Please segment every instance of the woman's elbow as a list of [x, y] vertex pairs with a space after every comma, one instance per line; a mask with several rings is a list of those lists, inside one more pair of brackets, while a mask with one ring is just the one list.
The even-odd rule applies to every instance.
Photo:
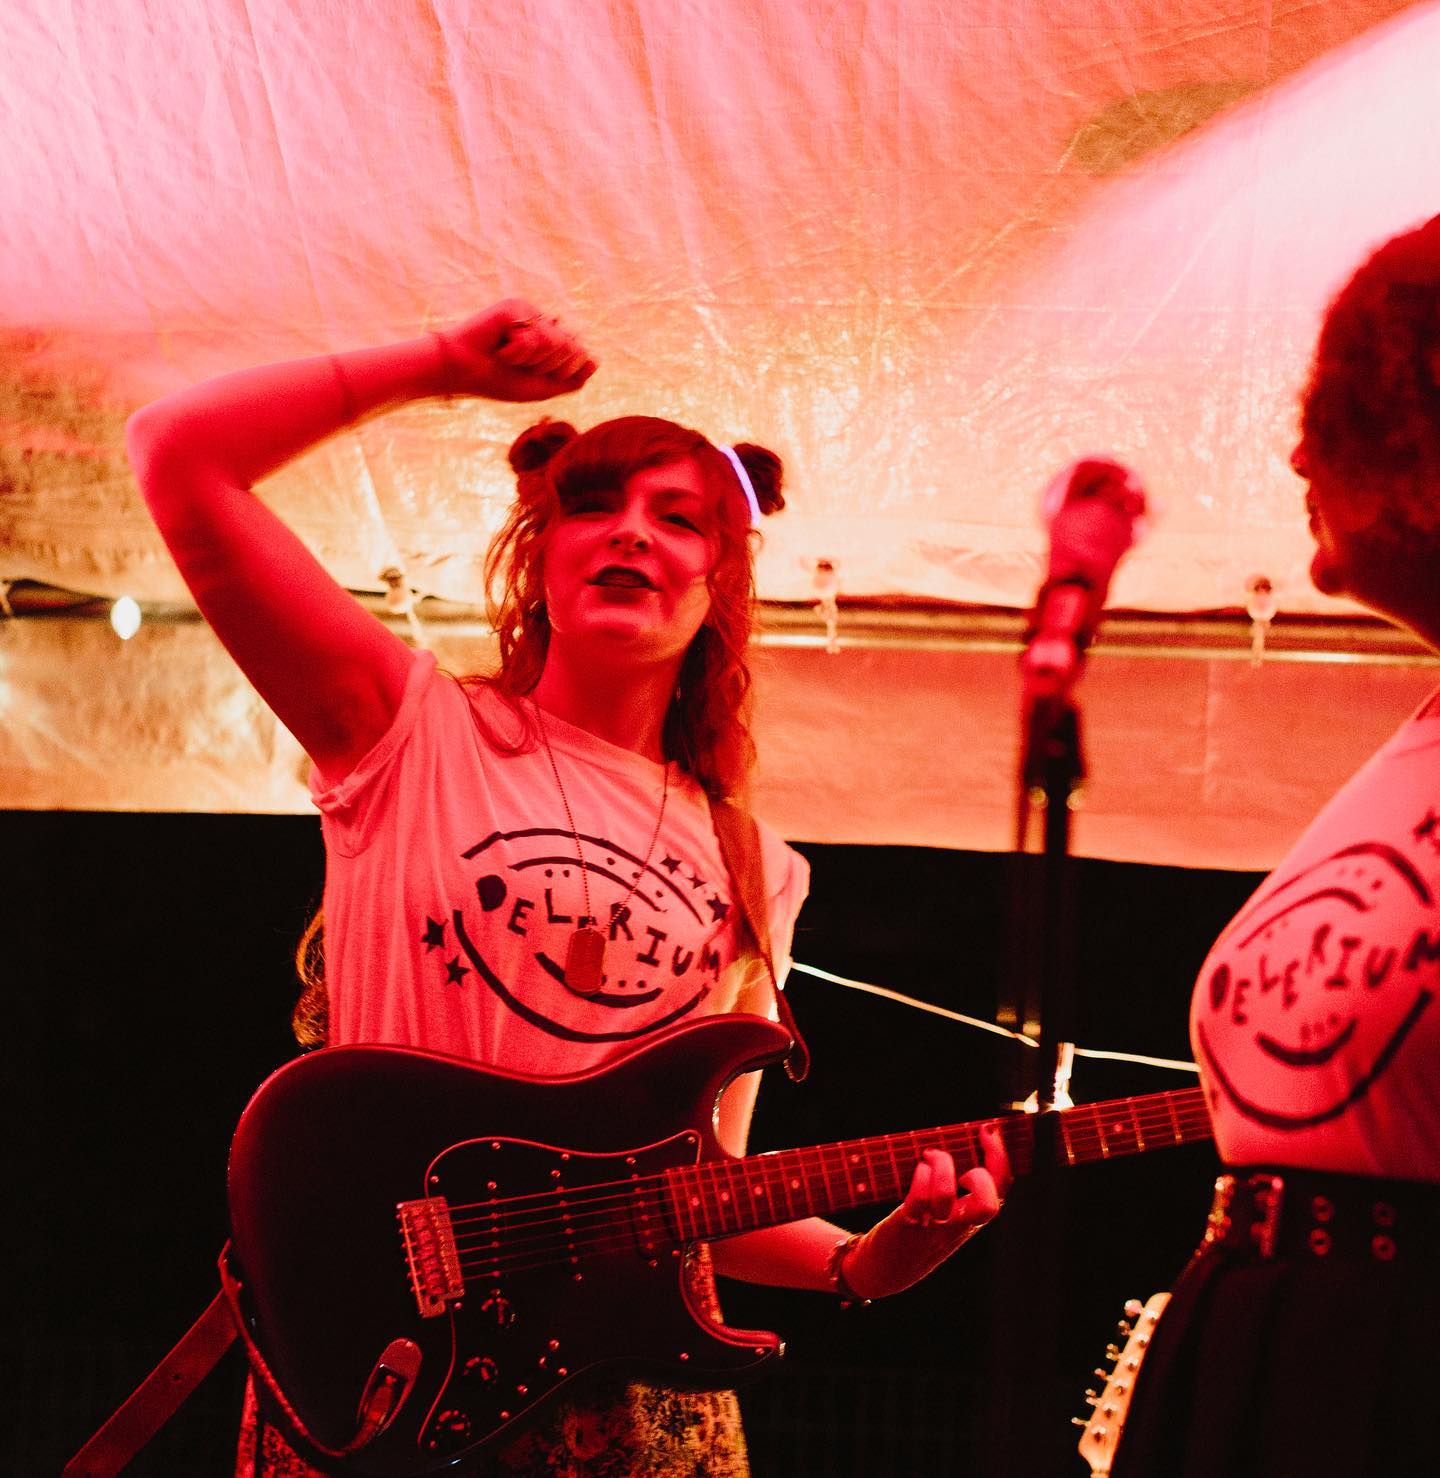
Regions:
[[147, 405], [133, 412], [127, 419], [124, 426], [124, 445], [131, 468], [143, 487], [150, 469], [156, 460], [159, 446], [163, 439], [164, 417], [156, 412], [155, 405]]
[[139, 408], [127, 418], [124, 428], [124, 443], [127, 457], [138, 487], [148, 506], [154, 511], [157, 503], [169, 491], [188, 482], [187, 469], [193, 474], [193, 465], [185, 450], [183, 439], [177, 436], [174, 417], [167, 412], [162, 401]]

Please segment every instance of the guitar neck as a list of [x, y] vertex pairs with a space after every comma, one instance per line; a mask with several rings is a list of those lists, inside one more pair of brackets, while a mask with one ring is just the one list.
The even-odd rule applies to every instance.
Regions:
[[1084, 1105], [1045, 1115], [1023, 1114], [702, 1163], [668, 1172], [674, 1216], [681, 1240], [711, 1240], [812, 1215], [827, 1215], [854, 1207], [902, 1199], [922, 1150], [939, 1147], [951, 1152], [960, 1174], [982, 1162], [980, 1131], [990, 1123], [998, 1127], [1017, 1175], [1030, 1170], [1038, 1153], [1050, 1152], [1061, 1165], [1076, 1165], [1210, 1138], [1212, 1131], [1200, 1087]]

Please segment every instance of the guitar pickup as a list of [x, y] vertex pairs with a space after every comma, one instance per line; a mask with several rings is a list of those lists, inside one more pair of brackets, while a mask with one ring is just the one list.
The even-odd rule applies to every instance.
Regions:
[[460, 1298], [465, 1292], [448, 1204], [442, 1196], [397, 1203], [397, 1211], [411, 1286], [422, 1319], [443, 1314], [449, 1301]]

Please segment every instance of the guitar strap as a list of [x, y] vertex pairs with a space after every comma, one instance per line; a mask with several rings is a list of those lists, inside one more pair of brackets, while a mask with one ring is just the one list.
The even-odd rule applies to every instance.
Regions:
[[226, 1294], [222, 1289], [172, 1349], [118, 1410], [114, 1412], [67, 1464], [61, 1478], [115, 1478], [183, 1404], [236, 1339], [236, 1328]]
[[810, 1055], [775, 969], [770, 939], [766, 890], [759, 832], [754, 816], [734, 798], [710, 799], [712, 822], [724, 860], [732, 880], [749, 935], [768, 972], [781, 1023], [792, 1040], [784, 1064], [787, 1075], [793, 1082], [802, 1082], [809, 1072]]

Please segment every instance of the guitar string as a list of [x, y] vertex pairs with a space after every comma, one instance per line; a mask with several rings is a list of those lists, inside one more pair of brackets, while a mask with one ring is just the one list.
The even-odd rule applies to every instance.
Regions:
[[[594, 1229], [584, 1237], [572, 1237], [562, 1242], [541, 1243], [519, 1249], [508, 1247], [497, 1250], [476, 1249], [457, 1260], [463, 1277], [474, 1279], [500, 1278], [548, 1267], [572, 1264], [611, 1252], [638, 1255], [645, 1244], [636, 1236], [633, 1223], [612, 1221]], [[651, 1247], [664, 1254], [679, 1244], [669, 1229], [658, 1235]]]
[[[682, 1189], [661, 1175], [554, 1190], [488, 1203], [469, 1203], [463, 1208], [480, 1214], [455, 1216], [459, 1206], [451, 1209], [451, 1229], [461, 1229], [455, 1239], [457, 1243], [492, 1230], [503, 1220], [507, 1231], [545, 1225], [560, 1218], [572, 1224], [619, 1207], [670, 1205], [673, 1191]], [[723, 1199], [739, 1188], [768, 1196], [775, 1190], [777, 1199], [791, 1200], [788, 1191], [804, 1192], [805, 1212], [787, 1211], [787, 1215], [812, 1214], [814, 1199], [810, 1192], [820, 1187], [816, 1171], [823, 1180], [826, 1201], [832, 1197], [832, 1174], [840, 1179], [848, 1198], [862, 1189], [879, 1199], [897, 1189], [905, 1174], [897, 1167], [878, 1166], [880, 1178], [893, 1173], [897, 1182], [871, 1188], [877, 1174], [867, 1165], [863, 1182], [850, 1169], [859, 1150], [842, 1151], [836, 1147], [816, 1147], [808, 1165], [791, 1166], [789, 1173], [772, 1161], [771, 1170], [781, 1170], [782, 1182], [773, 1188], [766, 1174], [748, 1174], [738, 1167], [745, 1162], [711, 1161], [679, 1168], [681, 1175], [692, 1177], [700, 1194]], [[977, 1137], [967, 1129], [964, 1137], [973, 1163], [979, 1163]], [[512, 1211], [519, 1201], [545, 1198], [540, 1204]], [[621, 1188], [621, 1194], [603, 1195], [586, 1194], [613, 1186]], [[563, 1195], [566, 1210], [556, 1213], [549, 1209], [560, 1204]], [[956, 1151], [962, 1146], [953, 1139], [948, 1141]], [[524, 1215], [541, 1212], [526, 1222]], [[916, 1152], [924, 1146], [918, 1143], [911, 1148]], [[915, 1131], [917, 1142], [925, 1131]], [[877, 1144], [885, 1144], [885, 1138], [877, 1137]], [[803, 1176], [797, 1183], [796, 1168]], [[944, 1136], [934, 1137], [945, 1144]]]
[[[617, 1219], [591, 1206], [588, 1217], [578, 1217], [569, 1209], [557, 1215], [520, 1224], [528, 1228], [545, 1228], [545, 1234], [539, 1237], [519, 1238], [509, 1235], [516, 1229], [512, 1218], [506, 1218], [503, 1213], [490, 1216], [492, 1231], [506, 1233], [503, 1247], [499, 1249], [503, 1257], [532, 1256], [554, 1248], [560, 1261], [567, 1260], [578, 1249], [590, 1252], [597, 1242], [620, 1234], [620, 1245], [638, 1246], [637, 1228], [630, 1215]], [[657, 1234], [663, 1242], [675, 1241], [674, 1233], [663, 1215], [669, 1198], [662, 1196], [657, 1198], [627, 1198], [632, 1211], [637, 1204], [661, 1212], [663, 1231]], [[480, 1247], [466, 1241], [463, 1255], [473, 1270], [483, 1266], [473, 1261], [476, 1255], [494, 1258], [495, 1238], [491, 1237]], [[1097, 1131], [1093, 1137], [1086, 1135], [1086, 1147], [1092, 1150], [1098, 1146], [1100, 1157], [1106, 1156], [1105, 1136]], [[564, 1228], [569, 1235], [559, 1240], [545, 1240], [552, 1228]], [[741, 1230], [724, 1227], [725, 1213], [722, 1209], [717, 1214], [720, 1223], [719, 1234]], [[873, 1191], [875, 1199], [882, 1199], [890, 1188]], [[793, 1207], [788, 1207], [782, 1219], [794, 1216]], [[1192, 1117], [1190, 1128], [1200, 1128], [1200, 1121]], [[600, 1224], [592, 1226], [577, 1223], [596, 1221]], [[484, 1234], [472, 1231], [469, 1235], [471, 1239]], [[732, 1208], [730, 1215], [737, 1218], [737, 1208]], [[855, 1192], [847, 1185], [847, 1198]]]
[[[460, 1271], [465, 1278], [474, 1280], [501, 1279], [556, 1266], [573, 1265], [608, 1253], [639, 1255], [643, 1245], [635, 1236], [633, 1228], [612, 1223], [594, 1235], [565, 1244], [531, 1248], [522, 1255], [510, 1249], [503, 1250], [499, 1255], [479, 1253], [468, 1256], [460, 1261]], [[661, 1257], [678, 1245], [673, 1235], [656, 1238], [653, 1248]]]
[[[610, 1253], [639, 1254], [644, 1245], [635, 1234], [635, 1227], [627, 1220], [623, 1222], [613, 1220], [595, 1228], [586, 1236], [573, 1238], [564, 1242], [517, 1247], [508, 1245], [493, 1252], [475, 1248], [458, 1261], [462, 1276], [479, 1280], [490, 1278], [498, 1279], [550, 1267], [567, 1265]], [[677, 1245], [677, 1239], [668, 1232], [657, 1237], [654, 1246], [662, 1256]]]
[[[530, 1225], [515, 1218], [556, 1205], [558, 1195], [563, 1195], [573, 1218], [610, 1206], [633, 1205], [651, 1191], [668, 1197], [667, 1174], [690, 1180], [695, 1190], [710, 1194], [763, 1184], [768, 1195], [773, 1172], [779, 1171], [778, 1190], [783, 1197], [785, 1190], [804, 1191], [808, 1201], [816, 1175], [827, 1182], [838, 1175], [848, 1195], [860, 1187], [851, 1167], [864, 1155], [862, 1171], [871, 1177], [893, 1173], [903, 1179], [898, 1167], [875, 1166], [866, 1152], [878, 1147], [893, 1161], [894, 1137], [885, 1136], [870, 1145], [858, 1142], [846, 1151], [818, 1147], [797, 1165], [771, 1162], [769, 1175], [748, 1173], [740, 1167], [746, 1162], [710, 1161], [680, 1167], [664, 1174], [543, 1191], [489, 1202], [458, 1203], [451, 1210], [451, 1227], [466, 1233], [481, 1225], [492, 1227], [498, 1217], [512, 1218], [511, 1225]], [[1072, 1156], [1078, 1152], [1089, 1158], [1097, 1145], [1103, 1158], [1109, 1151], [1107, 1141], [1137, 1139], [1136, 1150], [1142, 1147], [1146, 1131], [1161, 1144], [1173, 1142], [1176, 1125], [1190, 1138], [1208, 1126], [1199, 1104], [1176, 1107], [1176, 1111], [1135, 1116], [1127, 1123], [1112, 1120], [1107, 1131], [1103, 1125], [1073, 1126], [1064, 1141]], [[971, 1151], [971, 1163], [979, 1163], [975, 1136], [967, 1132], [964, 1147]], [[917, 1130], [911, 1152], [924, 1148], [927, 1137]], [[953, 1139], [938, 1136], [933, 1140], [957, 1150], [962, 1147]], [[1006, 1133], [1007, 1141], [1025, 1139], [1012, 1130]], [[1008, 1145], [1012, 1155], [1020, 1150], [1019, 1142]], [[619, 1194], [602, 1195], [613, 1186]], [[1128, 1153], [1122, 1142], [1119, 1153]]]
[[[457, 1246], [470, 1250], [478, 1240], [488, 1243], [501, 1233], [511, 1245], [523, 1245], [522, 1232], [547, 1232], [558, 1224], [584, 1232], [592, 1222], [622, 1208], [641, 1215], [675, 1209], [682, 1221], [689, 1207], [676, 1204], [671, 1193], [677, 1188], [665, 1185], [662, 1177], [647, 1177], [644, 1190], [621, 1197], [584, 1195], [585, 1187], [549, 1193], [550, 1201], [528, 1207], [518, 1215], [499, 1202], [487, 1214], [460, 1220], [463, 1230], [453, 1238]], [[719, 1176], [711, 1176], [710, 1205], [699, 1208], [707, 1224], [717, 1220], [724, 1231], [726, 1219], [739, 1219], [739, 1208], [765, 1195], [767, 1207], [785, 1202], [785, 1217], [796, 1217], [793, 1190], [804, 1203], [804, 1215], [816, 1210], [816, 1190], [823, 1205], [833, 1200], [833, 1180], [827, 1178], [823, 1186], [812, 1177], [774, 1187], [763, 1179], [734, 1172], [722, 1189], [718, 1187]], [[871, 1179], [864, 1182], [851, 1174], [847, 1162], [834, 1168], [841, 1181], [844, 1201], [853, 1205], [857, 1194], [877, 1201], [899, 1191], [898, 1181], [886, 1178], [896, 1172], [885, 1167], [866, 1167]], [[1108, 1136], [1100, 1130], [1069, 1138], [1070, 1152], [1091, 1160], [1135, 1151], [1111, 1149], [1114, 1127]], [[1168, 1115], [1150, 1125], [1163, 1131], [1159, 1147], [1174, 1140], [1175, 1122]], [[1208, 1127], [1207, 1122], [1193, 1114], [1179, 1127], [1192, 1133]], [[732, 1205], [726, 1198], [738, 1191], [750, 1191], [750, 1196], [738, 1195]], [[698, 1223], [702, 1215], [690, 1215], [691, 1222]], [[720, 1205], [713, 1201], [718, 1188]]]
[[[662, 1207], [672, 1200], [672, 1192], [682, 1188], [661, 1175], [540, 1192], [452, 1209], [451, 1230], [458, 1230], [457, 1242], [501, 1228], [509, 1232], [561, 1221], [574, 1224], [619, 1207]], [[739, 1167], [745, 1162], [714, 1161], [679, 1168], [698, 1193], [723, 1199], [738, 1188], [791, 1201], [790, 1190], [800, 1193], [808, 1208], [813, 1205], [817, 1171], [823, 1180], [826, 1201], [833, 1195], [832, 1176], [839, 1177], [846, 1199], [859, 1192], [879, 1199], [898, 1190], [903, 1176], [897, 1164], [876, 1166], [866, 1161], [861, 1170], [873, 1181], [893, 1174], [897, 1178], [878, 1187], [867, 1186], [852, 1170], [864, 1146], [843, 1152], [833, 1147], [817, 1147], [805, 1163], [789, 1166], [788, 1177], [773, 1188], [767, 1175], [748, 1174]], [[1067, 1135], [1065, 1147], [1071, 1157], [1093, 1158], [1097, 1148], [1102, 1159], [1112, 1152], [1108, 1141], [1136, 1138], [1135, 1150], [1142, 1149], [1146, 1127], [1160, 1143], [1173, 1142], [1177, 1125], [1189, 1137], [1209, 1127], [1198, 1105], [1188, 1105], [1173, 1112], [1147, 1114], [1148, 1125], [1136, 1114], [1128, 1124], [1112, 1119], [1108, 1134], [1103, 1125], [1077, 1126]], [[877, 1140], [893, 1163], [895, 1142], [887, 1136]], [[978, 1148], [974, 1134], [966, 1130], [964, 1147], [972, 1152]], [[921, 1148], [922, 1131], [916, 1131], [913, 1152]], [[603, 1195], [611, 1186], [620, 1187], [621, 1194]], [[465, 1216], [453, 1214], [463, 1208], [480, 1214]], [[1012, 1155], [1022, 1152], [1021, 1144], [1010, 1145]], [[939, 1137], [958, 1151], [959, 1143]], [[1131, 1153], [1122, 1142], [1117, 1153]]]
[[[672, 1167], [680, 1175], [708, 1175], [712, 1180], [743, 1173], [741, 1165], [763, 1160], [774, 1166], [792, 1158], [811, 1160], [818, 1160], [822, 1175], [832, 1163], [847, 1164], [857, 1155], [869, 1156], [877, 1149], [887, 1152], [902, 1139], [912, 1140], [911, 1151], [939, 1143], [961, 1147], [954, 1142], [963, 1138], [971, 1150], [978, 1148], [978, 1130], [993, 1123], [1008, 1141], [1028, 1139], [1035, 1115], [1016, 1115], [965, 1124], [886, 1135], [758, 1155], [744, 1160], [712, 1160]], [[1143, 1115], [1149, 1123], [1145, 1126], [1162, 1125], [1186, 1115], [1204, 1114], [1202, 1089], [1179, 1090], [1173, 1095], [1156, 1095], [1169, 1101], [1161, 1104], [1145, 1099], [1134, 1100], [1127, 1116], [1136, 1130]], [[556, 1195], [554, 1188], [491, 1201], [457, 1203], [449, 1208], [453, 1226], [475, 1219], [456, 1213], [479, 1212], [484, 1219], [494, 1215], [496, 1208], [516, 1206], [525, 1201], [543, 1202]], [[628, 1200], [638, 1186], [663, 1180], [668, 1171], [657, 1175], [630, 1177], [581, 1185], [567, 1192], [578, 1197], [598, 1190], [615, 1188], [617, 1202]], [[1067, 1142], [1080, 1143], [1080, 1135], [1092, 1135], [1102, 1143], [1106, 1129], [1087, 1105], [1063, 1112], [1067, 1120], [1073, 1115], [1088, 1121], [1065, 1127]], [[1128, 1131], [1125, 1120], [1117, 1112], [1104, 1116], [1113, 1136], [1119, 1137]]]
[[[833, 1169], [840, 1171], [863, 1151], [858, 1144], [844, 1148], [820, 1147], [805, 1151], [787, 1151], [785, 1155], [808, 1155], [809, 1164], [784, 1166], [779, 1157], [756, 1156], [747, 1161], [712, 1160], [673, 1168], [678, 1179], [709, 1180], [712, 1193], [723, 1179], [730, 1190], [737, 1184], [767, 1183], [776, 1171], [793, 1183], [796, 1169], [805, 1173], [827, 1175]], [[597, 1199], [588, 1193], [615, 1188], [618, 1193], [599, 1200], [617, 1205], [634, 1201], [637, 1191], [666, 1182], [665, 1174], [548, 1190], [491, 1202], [460, 1203], [450, 1208], [452, 1227], [468, 1227], [480, 1221], [490, 1221], [526, 1200], [550, 1202], [559, 1194], [589, 1203], [592, 1209]], [[767, 1171], [746, 1173], [740, 1166], [768, 1159]], [[958, 1151], [960, 1144], [933, 1133], [925, 1138], [927, 1143], [951, 1143]], [[965, 1133], [966, 1145], [972, 1152], [979, 1149], [974, 1134]], [[877, 1137], [876, 1144], [884, 1144], [887, 1137]], [[916, 1131], [917, 1140], [926, 1132]], [[479, 1214], [456, 1215], [460, 1212]]]

